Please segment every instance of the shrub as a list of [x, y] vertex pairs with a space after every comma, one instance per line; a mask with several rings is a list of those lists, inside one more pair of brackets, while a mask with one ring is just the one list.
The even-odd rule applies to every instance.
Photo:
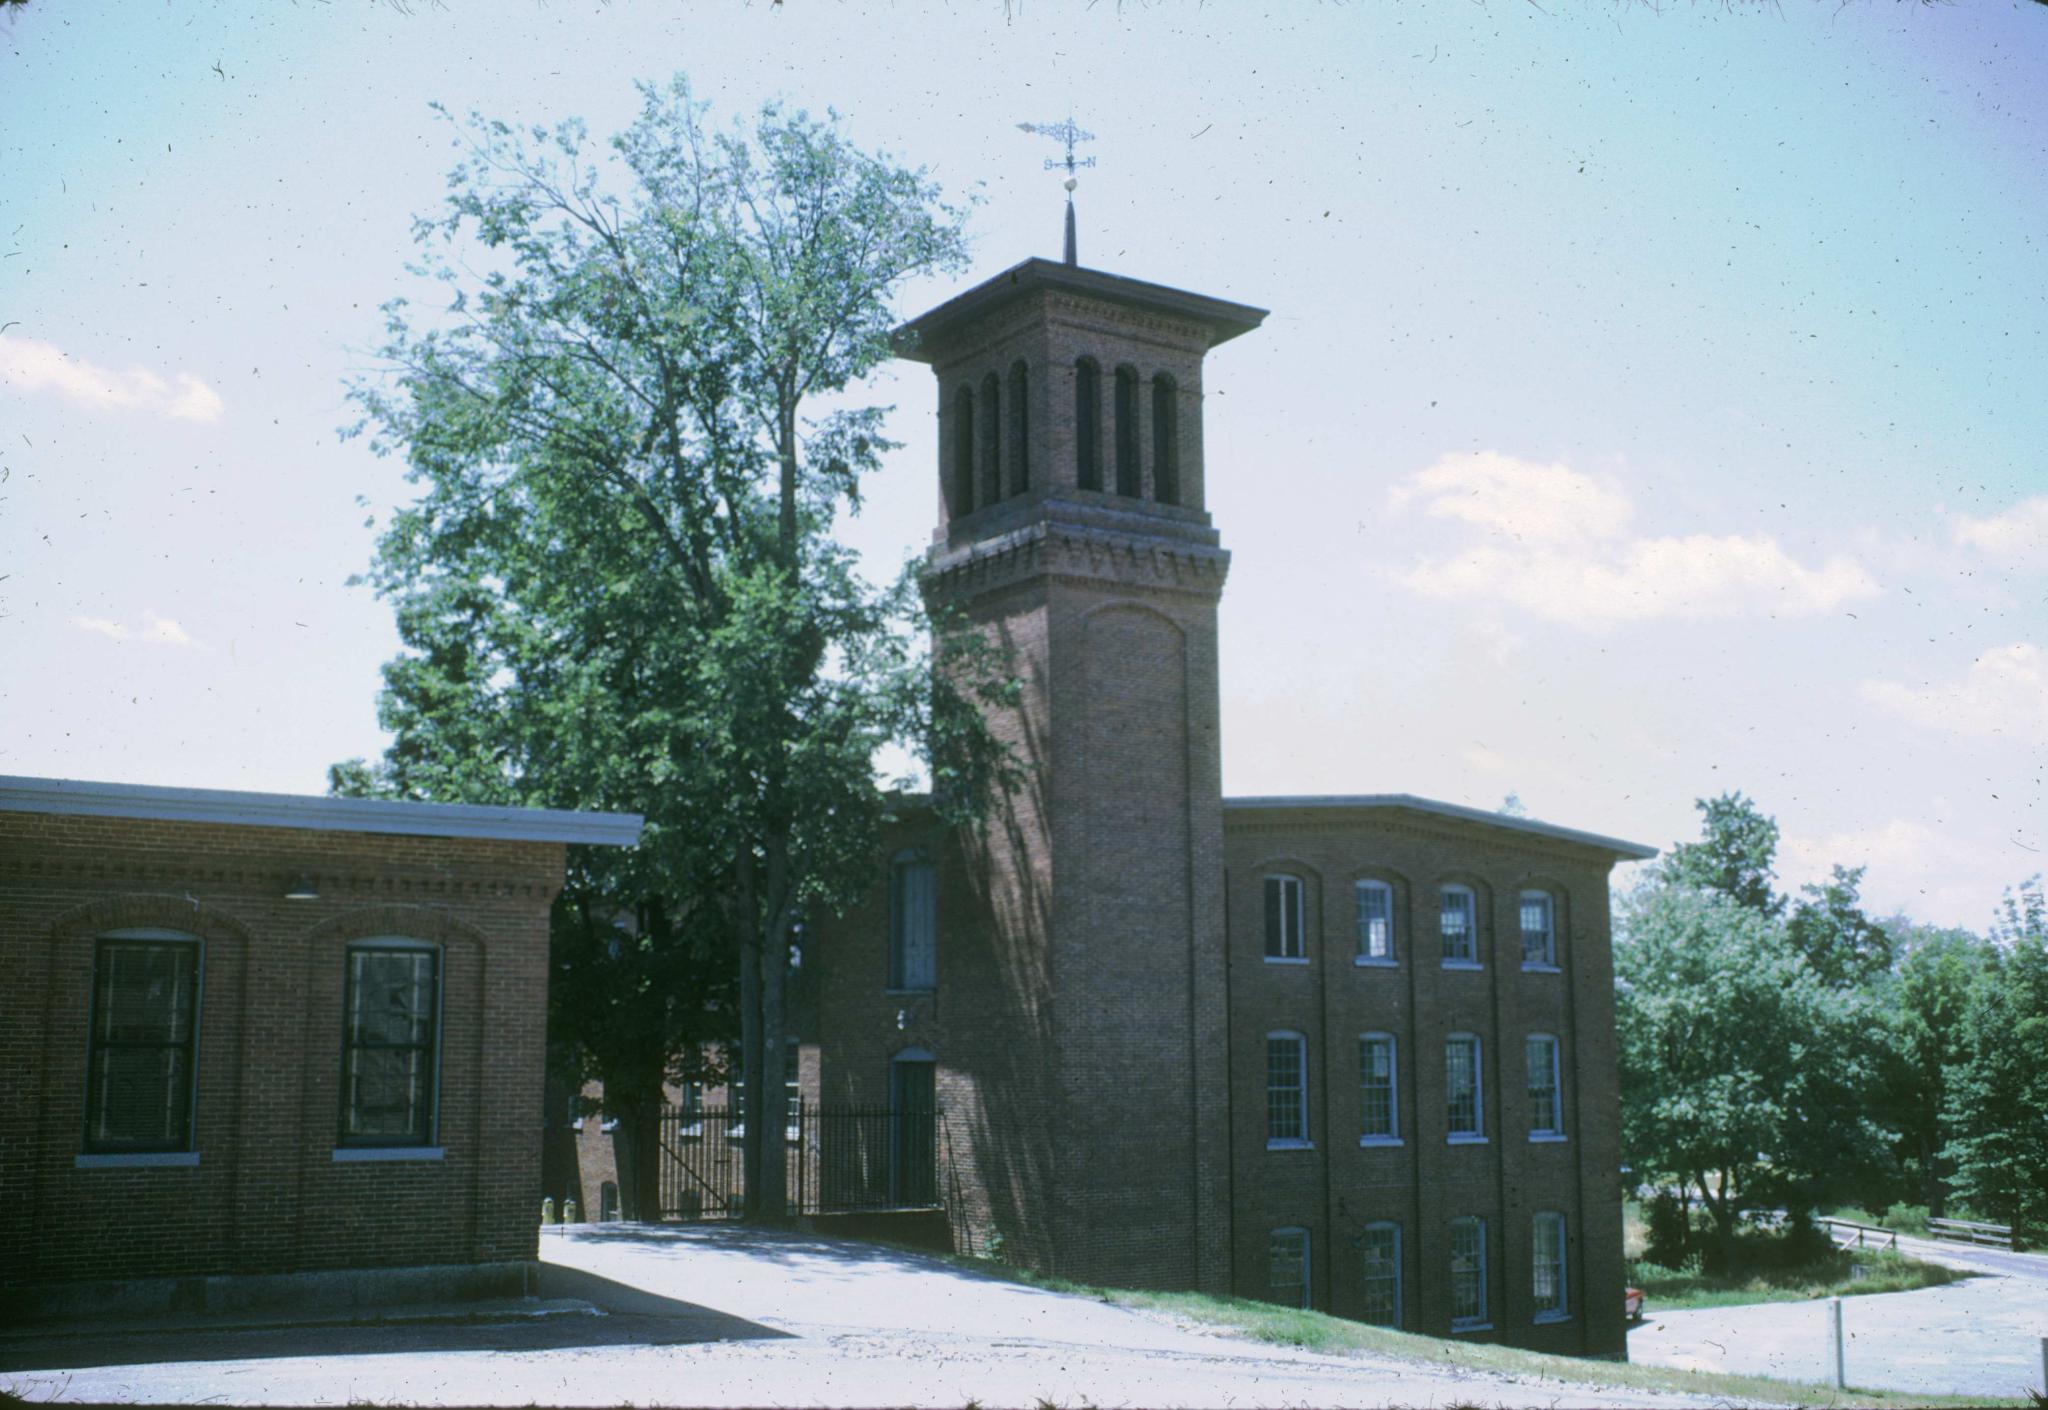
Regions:
[[1643, 1261], [1667, 1269], [1675, 1269], [1682, 1265], [1692, 1251], [1693, 1241], [1690, 1217], [1685, 1203], [1672, 1191], [1661, 1189], [1651, 1198], [1646, 1211], [1646, 1242]]
[[1880, 1221], [1883, 1227], [1904, 1233], [1924, 1235], [1928, 1232], [1929, 1211], [1927, 1207], [1911, 1205], [1900, 1202], [1892, 1205]]

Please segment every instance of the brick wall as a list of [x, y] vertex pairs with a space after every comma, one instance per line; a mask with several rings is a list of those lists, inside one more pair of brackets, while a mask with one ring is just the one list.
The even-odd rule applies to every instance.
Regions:
[[[0, 1209], [0, 1286], [88, 1279], [255, 1273], [532, 1259], [537, 1249], [548, 906], [564, 875], [561, 845], [0, 812]], [[193, 1133], [197, 1165], [80, 1169], [94, 937], [124, 927], [156, 927], [198, 936], [204, 948]], [[345, 948], [352, 939], [404, 935], [443, 948], [437, 1160], [337, 1162]], [[320, 899], [285, 902], [283, 892], [299, 876], [312, 878]]]
[[[1418, 814], [1395, 821], [1387, 810], [1227, 810], [1236, 1287], [1243, 1296], [1266, 1296], [1268, 1234], [1279, 1227], [1310, 1230], [1313, 1306], [1342, 1315], [1363, 1316], [1364, 1295], [1358, 1239], [1369, 1222], [1401, 1224], [1405, 1328], [1449, 1334], [1450, 1221], [1472, 1214], [1486, 1219], [1489, 1330], [1468, 1335], [1558, 1352], [1612, 1354], [1623, 1350], [1618, 1118], [1606, 854]], [[1278, 1030], [1306, 1036], [1311, 1148], [1267, 1149], [1265, 1037]], [[1369, 1031], [1396, 1036], [1400, 1146], [1363, 1146], [1358, 1040]], [[1480, 1037], [1486, 1143], [1453, 1145], [1448, 1139], [1444, 1045], [1454, 1031]], [[1541, 1210], [1566, 1216], [1569, 1320], [1534, 1321], [1529, 1250], [1532, 1219]], [[1265, 957], [1262, 878], [1272, 872], [1306, 881], [1307, 964], [1270, 964]], [[1535, 1032], [1560, 1039], [1565, 1140], [1531, 1141], [1523, 1038]], [[1354, 884], [1369, 878], [1394, 888], [1396, 964], [1359, 966]], [[1480, 969], [1445, 969], [1437, 913], [1439, 887], [1468, 885], [1478, 896]], [[1523, 969], [1517, 899], [1524, 888], [1542, 888], [1557, 898], [1558, 973]]]

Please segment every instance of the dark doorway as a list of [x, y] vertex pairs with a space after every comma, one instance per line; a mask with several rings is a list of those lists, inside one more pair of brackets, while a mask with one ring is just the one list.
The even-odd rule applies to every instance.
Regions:
[[927, 1207], [937, 1203], [935, 1065], [930, 1053], [914, 1048], [898, 1056], [891, 1064], [890, 1096], [891, 1130], [890, 1194], [893, 1205]]

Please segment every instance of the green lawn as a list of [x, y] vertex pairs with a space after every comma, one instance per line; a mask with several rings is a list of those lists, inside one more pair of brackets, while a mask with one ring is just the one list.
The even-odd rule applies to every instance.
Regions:
[[1644, 1290], [1649, 1313], [1711, 1307], [1907, 1291], [1944, 1285], [1972, 1275], [1941, 1266], [1916, 1261], [1890, 1249], [1841, 1250], [1795, 1267], [1769, 1267], [1728, 1275], [1668, 1269], [1640, 1262], [1630, 1264], [1630, 1283]]
[[1110, 1304], [1161, 1313], [1259, 1341], [1337, 1355], [1363, 1354], [1513, 1376], [1522, 1381], [1557, 1383], [1561, 1403], [1569, 1403], [1571, 1386], [1688, 1393], [1711, 1398], [1800, 1407], [1957, 1407], [1973, 1405], [2025, 1406], [2031, 1403], [2021, 1397], [1996, 1400], [1921, 1396], [1863, 1390], [1836, 1392], [1823, 1386], [1736, 1375], [1716, 1374], [1542, 1354], [1507, 1347], [1396, 1332], [1315, 1312], [1295, 1310], [1248, 1299], [1102, 1288], [1048, 1278], [988, 1260], [953, 1257], [958, 1266], [1059, 1292], [1088, 1297]]

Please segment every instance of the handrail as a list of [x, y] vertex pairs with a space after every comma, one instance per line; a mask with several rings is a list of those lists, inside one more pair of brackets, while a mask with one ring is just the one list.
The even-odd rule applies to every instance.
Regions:
[[1941, 1218], [1930, 1218], [1928, 1222], [1932, 1237], [1965, 1241], [1973, 1245], [1982, 1244], [2011, 1249], [2015, 1247], [2014, 1232], [2012, 1226]]
[[1816, 1221], [1830, 1228], [1831, 1237], [1844, 1229], [1855, 1230], [1855, 1246], [1860, 1247], [1870, 1246], [1865, 1235], [1872, 1234], [1885, 1236], [1885, 1241], [1878, 1246], [1897, 1249], [1897, 1232], [1876, 1226], [1862, 1224], [1854, 1221], [1827, 1216], [1819, 1216]]

